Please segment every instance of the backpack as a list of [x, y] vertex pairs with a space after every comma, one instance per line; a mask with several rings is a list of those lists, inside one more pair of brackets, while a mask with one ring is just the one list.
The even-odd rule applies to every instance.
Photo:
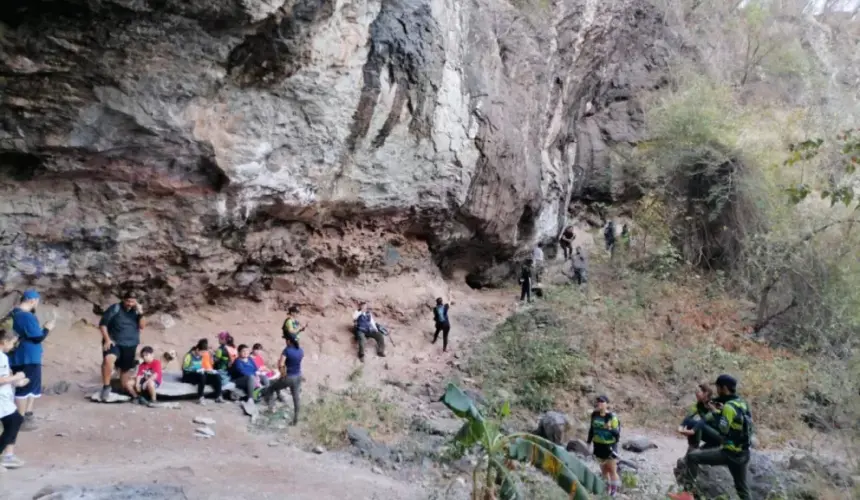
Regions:
[[752, 437], [754, 433], [754, 427], [749, 409], [748, 403], [744, 402], [743, 406], [734, 403], [739, 400], [732, 400], [725, 403], [733, 406], [742, 421], [742, 436], [739, 443], [744, 449], [749, 449], [752, 444]]
[[104, 322], [105, 326], [108, 326], [112, 320], [120, 311], [120, 304], [116, 303], [109, 307], [105, 312], [105, 317], [107, 318]]
[[434, 315], [434, 319], [436, 323], [443, 323], [447, 322], [448, 318], [447, 317], [447, 313], [444, 306], [437, 306], [433, 308]]

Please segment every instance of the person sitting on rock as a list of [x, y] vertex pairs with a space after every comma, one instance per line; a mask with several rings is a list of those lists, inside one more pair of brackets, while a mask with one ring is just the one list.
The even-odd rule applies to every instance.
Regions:
[[123, 295], [122, 302], [114, 304], [105, 311], [99, 324], [99, 329], [102, 335], [102, 383], [101, 400], [105, 402], [109, 401], [111, 392], [110, 380], [115, 367], [120, 373], [120, 386], [127, 389], [133, 380], [137, 361], [137, 347], [140, 343], [141, 333], [145, 327], [145, 319], [142, 307], [138, 301], [135, 292], [129, 291]]
[[618, 418], [608, 410], [609, 399], [605, 396], [600, 396], [596, 399], [595, 410], [591, 415], [591, 422], [587, 439], [588, 444], [593, 443], [593, 453], [600, 465], [601, 473], [609, 488], [609, 495], [615, 497], [620, 486], [620, 480], [617, 469], [617, 445], [620, 439], [620, 424]]
[[[155, 358], [153, 347], [146, 346], [140, 350], [142, 361], [138, 366], [137, 376], [134, 384], [133, 391], [129, 391], [139, 404], [146, 405], [152, 407], [157, 401], [156, 391], [162, 385], [163, 375], [161, 361]], [[148, 400], [144, 395], [148, 395]]]
[[559, 239], [559, 243], [563, 251], [564, 261], [570, 258], [573, 252], [572, 243], [575, 238], [575, 234], [573, 229], [571, 226], [567, 226], [562, 233]]
[[697, 480], [699, 465], [726, 466], [732, 477], [739, 500], [750, 500], [751, 494], [747, 478], [749, 464], [751, 456], [752, 432], [752, 418], [748, 404], [736, 394], [737, 380], [726, 374], [719, 376], [715, 383], [718, 397], [706, 404], [714, 414], [722, 441], [720, 448], [701, 449], [690, 451], [683, 459], [686, 470], [684, 481], [685, 485], [694, 491], [698, 491]]
[[0, 423], [2, 423], [2, 431], [0, 435], [0, 469], [13, 469], [21, 467], [24, 463], [14, 455], [14, 449], [19, 431], [24, 423], [24, 417], [19, 411], [15, 403], [15, 389], [26, 386], [29, 382], [24, 372], [20, 371], [13, 374], [7, 353], [14, 349], [19, 341], [18, 335], [13, 331], [0, 328]]
[[283, 324], [282, 329], [282, 336], [285, 340], [290, 335], [294, 336], [298, 340], [300, 340], [300, 336], [307, 326], [300, 326], [297, 316], [300, 312], [298, 307], [295, 305], [291, 305], [288, 311], [288, 315]]
[[278, 368], [281, 376], [267, 387], [262, 390], [261, 396], [268, 406], [272, 404], [272, 398], [274, 394], [280, 394], [280, 391], [289, 387], [294, 405], [294, 411], [292, 421], [292, 425], [296, 425], [299, 419], [300, 397], [302, 374], [301, 365], [304, 353], [295, 337], [290, 335], [285, 338], [286, 346], [281, 355], [278, 361]]
[[238, 349], [238, 357], [233, 363], [230, 370], [233, 381], [237, 387], [245, 391], [248, 402], [252, 402], [257, 399], [257, 387], [265, 387], [269, 382], [267, 378], [261, 375], [254, 361], [250, 356], [251, 350], [247, 345], [241, 344]]
[[447, 352], [448, 340], [450, 329], [450, 324], [448, 314], [449, 304], [444, 304], [443, 298], [440, 297], [436, 299], [436, 305], [432, 308], [435, 326], [435, 331], [432, 343], [436, 343], [441, 332], [443, 336], [443, 352]]
[[251, 358], [252, 358], [259, 372], [269, 380], [273, 379], [277, 377], [277, 373], [267, 368], [263, 356], [263, 346], [259, 343], [255, 343], [252, 348]]
[[376, 323], [372, 313], [366, 302], [361, 302], [357, 311], [353, 312], [354, 332], [359, 344], [358, 356], [360, 360], [364, 361], [366, 337], [370, 337], [376, 341], [377, 356], [384, 357], [385, 344], [384, 335]]
[[219, 347], [215, 350], [213, 362], [214, 368], [222, 378], [222, 386], [230, 382], [231, 378], [230, 369], [233, 363], [238, 356], [238, 352], [233, 337], [225, 331], [218, 334]]
[[204, 367], [203, 360], [203, 354], [208, 351], [209, 347], [208, 340], [204, 338], [199, 340], [197, 344], [187, 353], [184, 359], [182, 367], [182, 382], [196, 385], [198, 401], [201, 405], [205, 404], [205, 389], [206, 385], [211, 385], [216, 396], [215, 401], [219, 403], [223, 402], [222, 393], [222, 380], [220, 375], [214, 370], [208, 370]]
[[708, 384], [698, 384], [695, 395], [696, 401], [686, 409], [685, 417], [678, 431], [682, 435], [686, 436], [688, 441], [688, 452], [701, 448], [712, 448], [721, 446], [721, 439], [716, 428], [718, 424], [708, 405], [712, 398], [713, 392]]

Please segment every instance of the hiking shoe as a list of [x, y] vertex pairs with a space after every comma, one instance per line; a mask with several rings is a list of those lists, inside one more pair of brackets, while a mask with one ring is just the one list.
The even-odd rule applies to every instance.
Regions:
[[218, 396], [215, 400], [216, 403], [224, 403], [224, 400], [222, 396]]
[[0, 461], [0, 465], [6, 469], [16, 469], [22, 467], [25, 463], [19, 459], [14, 455], [4, 455]]
[[199, 397], [198, 404], [201, 405], [206, 405], [207, 403], [206, 399], [202, 397], [200, 399]]
[[110, 398], [111, 393], [111, 389], [108, 385], [107, 387], [103, 387], [100, 394], [100, 400], [103, 402], [107, 402]]
[[156, 402], [154, 401], [144, 400], [144, 405], [148, 407], [149, 408], [155, 408], [156, 406]]

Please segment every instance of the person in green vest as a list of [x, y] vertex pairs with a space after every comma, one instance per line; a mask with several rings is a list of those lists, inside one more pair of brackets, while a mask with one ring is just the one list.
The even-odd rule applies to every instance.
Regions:
[[700, 447], [707, 448], [719, 447], [723, 442], [716, 428], [718, 424], [714, 415], [708, 407], [709, 403], [714, 395], [711, 387], [704, 383], [697, 386], [695, 395], [696, 401], [686, 408], [684, 420], [679, 428], [678, 433], [687, 437], [688, 445], [688, 452], [699, 449]]
[[721, 447], [689, 451], [685, 458], [687, 487], [695, 491], [699, 465], [726, 466], [731, 474], [738, 497], [742, 500], [751, 500], [751, 493], [747, 479], [753, 428], [749, 404], [737, 395], [737, 381], [731, 375], [719, 375], [715, 383], [718, 397], [714, 400], [708, 402], [707, 406], [714, 415], [722, 442]]
[[620, 439], [621, 425], [616, 415], [608, 410], [609, 399], [603, 394], [596, 399], [594, 412], [592, 412], [588, 436], [586, 442], [593, 445], [593, 453], [600, 466], [602, 476], [607, 483], [609, 495], [615, 497], [621, 484], [620, 477], [617, 470], [617, 461], [618, 457], [617, 446]]

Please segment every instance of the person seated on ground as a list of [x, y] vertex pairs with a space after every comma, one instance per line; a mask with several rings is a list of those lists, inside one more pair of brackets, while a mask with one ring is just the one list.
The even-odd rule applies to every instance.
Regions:
[[608, 410], [609, 399], [605, 396], [600, 396], [596, 399], [595, 410], [591, 415], [591, 423], [587, 439], [588, 444], [593, 443], [593, 453], [600, 465], [601, 474], [609, 487], [609, 496], [615, 497], [621, 484], [617, 469], [617, 445], [620, 439], [620, 424], [618, 418]]
[[718, 422], [708, 406], [713, 396], [713, 392], [708, 384], [698, 384], [695, 395], [696, 401], [686, 409], [685, 417], [678, 430], [679, 434], [686, 436], [688, 441], [688, 452], [701, 448], [710, 448], [719, 447], [722, 443], [719, 433], [716, 429]]
[[19, 468], [25, 464], [13, 453], [19, 431], [24, 423], [25, 418], [19, 411], [15, 403], [15, 388], [23, 387], [30, 383], [23, 371], [12, 373], [7, 353], [13, 350], [19, 342], [19, 336], [12, 330], [7, 330], [0, 328], [0, 423], [2, 423], [2, 432], [0, 432], [0, 468], [11, 469]]
[[432, 308], [435, 326], [435, 331], [432, 343], [434, 344], [437, 342], [440, 332], [443, 334], [443, 352], [447, 352], [448, 342], [448, 338], [450, 330], [450, 325], [448, 313], [449, 308], [449, 304], [445, 304], [443, 298], [440, 297], [436, 299], [436, 305]]
[[209, 347], [208, 340], [204, 338], [198, 341], [185, 356], [182, 367], [182, 382], [197, 385], [197, 393], [198, 401], [201, 405], [205, 403], [205, 389], [206, 385], [211, 385], [216, 396], [215, 401], [219, 403], [223, 402], [222, 393], [222, 380], [220, 375], [214, 370], [205, 368], [203, 364], [204, 353], [208, 352]]
[[295, 304], [289, 307], [287, 319], [286, 318], [282, 327], [282, 336], [285, 340], [288, 335], [293, 335], [298, 340], [300, 339], [300, 335], [306, 328], [306, 326], [300, 326], [298, 319], [299, 309]]
[[[141, 351], [142, 362], [139, 364], [136, 379], [134, 385], [134, 391], [137, 395], [137, 403], [152, 407], [157, 401], [156, 390], [162, 385], [163, 375], [161, 361], [155, 358], [153, 348], [149, 346], [145, 346]], [[144, 395], [148, 395], [148, 400]]]
[[571, 267], [572, 271], [572, 278], [579, 286], [587, 282], [587, 262], [580, 246], [576, 246], [575, 253], [572, 259]]
[[277, 373], [267, 368], [263, 356], [263, 346], [259, 343], [255, 343], [252, 348], [251, 356], [260, 374], [270, 380], [278, 377]]
[[359, 309], [353, 313], [354, 333], [358, 341], [359, 347], [358, 356], [360, 360], [364, 360], [366, 338], [369, 337], [376, 341], [377, 356], [384, 357], [385, 344], [384, 335], [377, 324], [371, 310], [365, 301], [359, 304]]
[[278, 367], [281, 377], [262, 390], [261, 395], [267, 405], [271, 405], [273, 394], [279, 394], [281, 390], [289, 388], [291, 393], [294, 406], [294, 412], [292, 421], [292, 425], [297, 425], [299, 416], [301, 383], [302, 377], [301, 365], [304, 353], [300, 347], [297, 339], [293, 336], [289, 335], [285, 339], [286, 346], [278, 361]]
[[237, 387], [244, 390], [248, 401], [253, 401], [256, 399], [255, 395], [258, 387], [263, 387], [267, 386], [269, 381], [265, 376], [261, 376], [257, 367], [254, 361], [250, 356], [251, 350], [247, 345], [241, 344], [238, 349], [239, 356], [233, 363], [230, 370], [233, 381]]
[[218, 334], [219, 347], [215, 350], [213, 362], [214, 368], [222, 378], [222, 385], [229, 383], [231, 379], [230, 369], [233, 363], [238, 356], [238, 352], [235, 346], [235, 342], [233, 338], [227, 331]]
[[563, 251], [564, 261], [570, 258], [573, 252], [572, 247], [573, 240], [575, 239], [575, 234], [573, 229], [571, 226], [567, 226], [562, 233], [559, 239], [559, 243]]

